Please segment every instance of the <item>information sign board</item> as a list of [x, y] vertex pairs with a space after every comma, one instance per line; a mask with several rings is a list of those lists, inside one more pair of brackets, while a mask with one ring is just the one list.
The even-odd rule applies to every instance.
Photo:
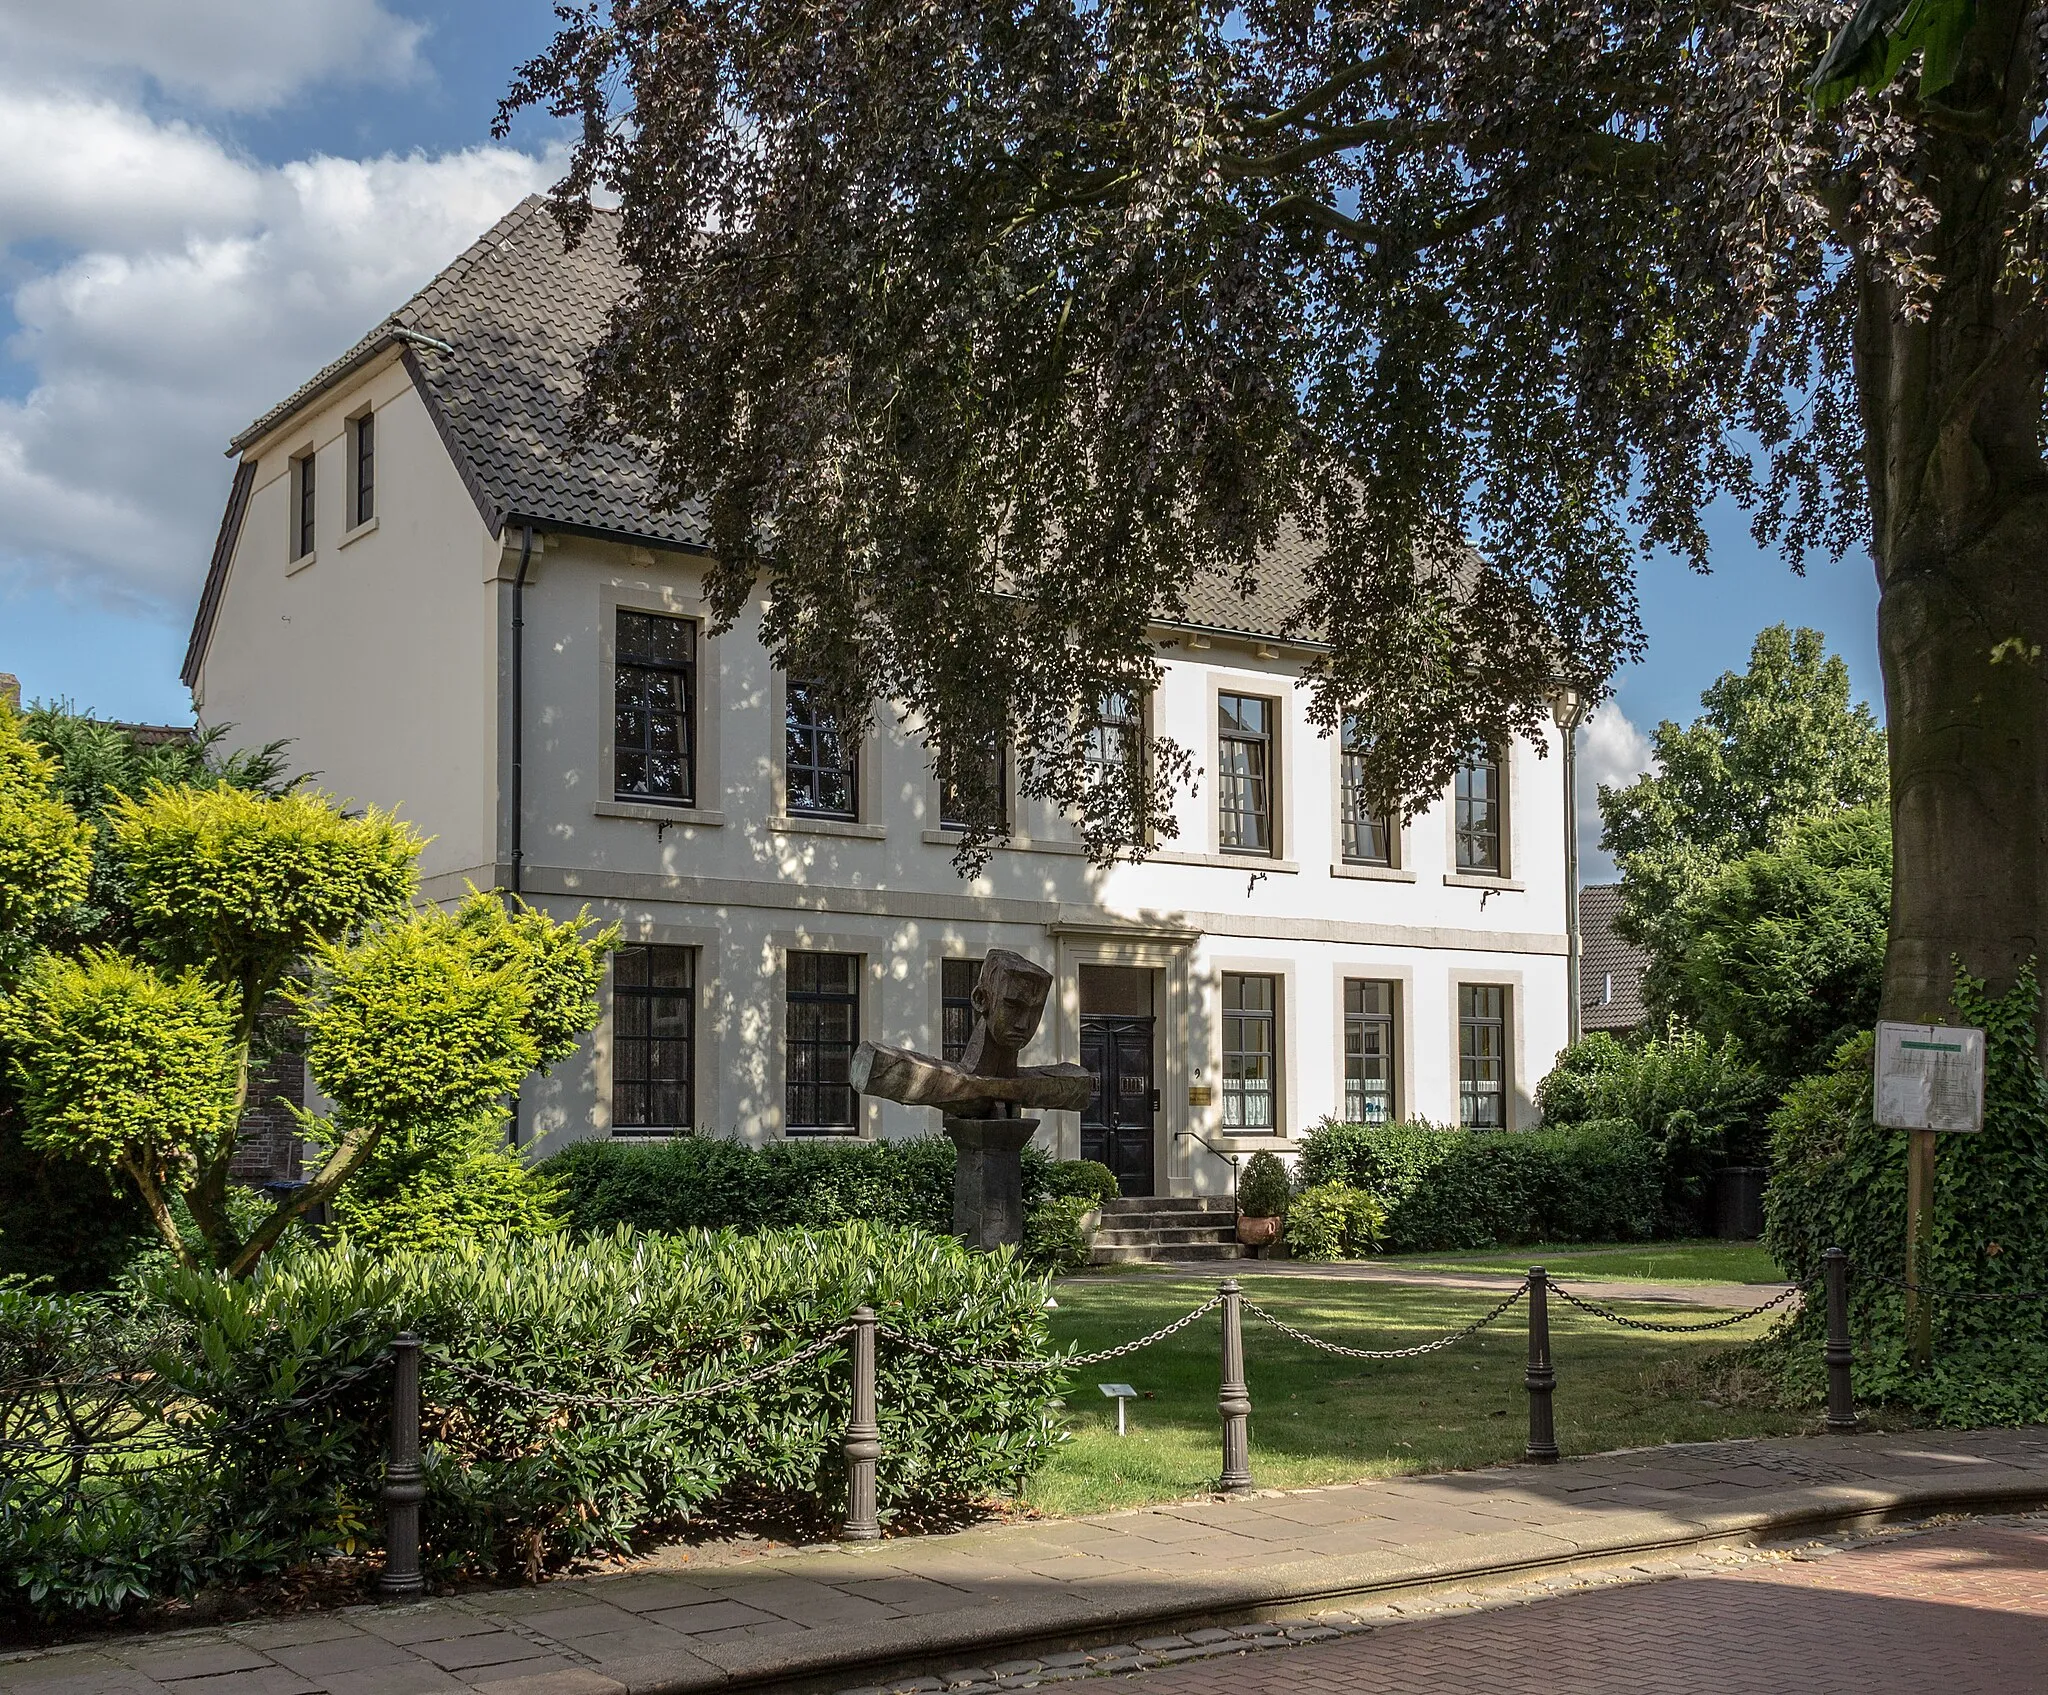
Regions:
[[1984, 1032], [1978, 1028], [1881, 1022], [1877, 1026], [1875, 1091], [1877, 1124], [1890, 1128], [1973, 1133], [1982, 1129], [1984, 1090]]

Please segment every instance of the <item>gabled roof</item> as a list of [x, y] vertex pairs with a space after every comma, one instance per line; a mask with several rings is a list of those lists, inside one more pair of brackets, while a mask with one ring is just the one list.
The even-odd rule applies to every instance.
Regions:
[[1621, 885], [1587, 885], [1578, 892], [1581, 939], [1580, 1001], [1583, 1030], [1631, 1031], [1643, 1022], [1648, 1013], [1642, 997], [1642, 978], [1651, 960], [1645, 952], [1615, 934], [1613, 924], [1620, 907]]
[[[457, 469], [493, 536], [517, 521], [671, 548], [705, 549], [708, 537], [699, 511], [662, 512], [652, 505], [653, 478], [645, 462], [628, 446], [578, 442], [569, 422], [581, 387], [580, 365], [626, 282], [616, 244], [617, 216], [600, 210], [577, 249], [565, 252], [559, 230], [540, 195], [526, 198], [379, 326], [232, 439], [231, 452], [244, 451], [378, 357], [398, 347]], [[1181, 628], [1299, 643], [1295, 617], [1307, 594], [1308, 543], [1290, 531], [1262, 562], [1258, 589], [1241, 598], [1228, 571], [1205, 573], [1191, 587]], [[248, 490], [239, 476], [187, 651], [186, 680], [192, 682], [201, 663]]]

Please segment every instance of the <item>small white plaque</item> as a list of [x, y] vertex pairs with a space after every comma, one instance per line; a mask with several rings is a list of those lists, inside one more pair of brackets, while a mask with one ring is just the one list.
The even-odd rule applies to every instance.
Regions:
[[1103, 1383], [1098, 1385], [1101, 1393], [1107, 1397], [1118, 1398], [1136, 1398], [1138, 1393], [1133, 1386], [1121, 1383]]
[[1984, 1032], [1978, 1028], [1912, 1024], [1883, 1021], [1877, 1025], [1875, 1097], [1877, 1123], [1883, 1127], [1974, 1133], [1982, 1128], [1984, 1092]]

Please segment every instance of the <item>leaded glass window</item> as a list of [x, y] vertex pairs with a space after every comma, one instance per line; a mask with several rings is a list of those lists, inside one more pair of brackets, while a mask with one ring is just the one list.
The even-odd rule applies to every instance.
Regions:
[[626, 946], [613, 954], [612, 1119], [614, 1130], [685, 1129], [694, 1126], [695, 949], [663, 946]]
[[621, 609], [616, 624], [614, 759], [615, 798], [694, 804], [696, 797], [696, 623], [692, 620]]
[[858, 817], [857, 751], [823, 702], [822, 691], [816, 683], [794, 678], [788, 681], [786, 705], [786, 769], [787, 807], [790, 814], [852, 820]]
[[982, 962], [971, 959], [947, 959], [942, 961], [942, 1006], [941, 1057], [949, 1061], [960, 1061], [971, 1036], [974, 1019], [972, 999]]
[[786, 1127], [791, 1131], [842, 1130], [855, 1127], [857, 1099], [850, 1082], [851, 1060], [859, 1039], [859, 955], [791, 950], [786, 956]]

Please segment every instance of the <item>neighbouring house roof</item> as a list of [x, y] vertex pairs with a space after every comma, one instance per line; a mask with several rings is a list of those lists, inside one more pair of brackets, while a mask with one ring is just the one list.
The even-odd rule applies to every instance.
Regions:
[[1620, 905], [1621, 885], [1587, 885], [1579, 891], [1581, 1028], [1586, 1031], [1605, 1030], [1618, 1033], [1636, 1029], [1646, 1016], [1641, 984], [1650, 956], [1614, 933], [1613, 924]]
[[[629, 445], [579, 442], [570, 421], [581, 386], [580, 365], [627, 280], [616, 246], [617, 214], [599, 212], [581, 244], [568, 252], [541, 196], [520, 203], [391, 316], [233, 439], [231, 451], [242, 452], [391, 348], [397, 347], [492, 535], [516, 521], [667, 547], [701, 550], [708, 540], [701, 512], [656, 510], [650, 469]], [[1205, 573], [1191, 588], [1182, 627], [1264, 639], [1302, 641], [1291, 633], [1308, 587], [1309, 543], [1291, 532], [1263, 559], [1257, 591], [1242, 598], [1228, 572]], [[188, 649], [185, 680], [193, 682], [208, 638], [248, 490], [238, 475]]]

